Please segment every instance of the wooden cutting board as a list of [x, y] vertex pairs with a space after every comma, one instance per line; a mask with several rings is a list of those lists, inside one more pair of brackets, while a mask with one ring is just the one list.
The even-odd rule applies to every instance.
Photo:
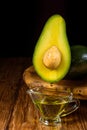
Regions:
[[36, 73], [33, 66], [28, 67], [25, 71], [24, 70], [23, 77], [24, 81], [26, 84], [29, 89], [30, 87], [30, 85], [31, 83], [35, 83], [35, 85], [38, 84], [38, 86], [42, 84], [43, 85], [47, 87], [53, 88], [54, 87], [58, 87], [58, 89], [65, 90], [69, 89], [73, 94], [74, 98], [77, 98], [81, 100], [87, 100], [87, 78], [86, 78], [83, 80], [62, 80], [57, 83], [51, 84], [42, 80]]

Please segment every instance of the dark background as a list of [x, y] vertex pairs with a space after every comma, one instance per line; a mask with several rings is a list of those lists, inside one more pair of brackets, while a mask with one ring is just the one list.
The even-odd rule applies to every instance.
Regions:
[[32, 56], [34, 49], [36, 43], [42, 30], [45, 23], [50, 16], [54, 14], [59, 14], [63, 16], [65, 18], [66, 22], [67, 35], [69, 40], [70, 45], [80, 44], [83, 45], [87, 45], [87, 17], [87, 11], [86, 2], [81, 1], [65, 0], [33, 0], [30, 2], [29, 0], [29, 3], [8, 3], [12, 5], [11, 6], [7, 6], [7, 4], [4, 4], [3, 7], [1, 14], [1, 31], [0, 50], [0, 57], [4, 57], [27, 56]]

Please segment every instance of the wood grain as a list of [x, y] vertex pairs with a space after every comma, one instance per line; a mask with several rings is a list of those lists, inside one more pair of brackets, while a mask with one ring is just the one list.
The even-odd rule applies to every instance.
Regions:
[[33, 85], [30, 84], [34, 84], [34, 86], [40, 85], [41, 87], [41, 85], [45, 87], [52, 88], [50, 89], [55, 88], [56, 90], [56, 88], [60, 90], [60, 89], [63, 90], [67, 90], [67, 89], [71, 91], [73, 94], [74, 98], [82, 99], [83, 100], [87, 100], [87, 78], [86, 78], [82, 80], [63, 80], [65, 79], [58, 81], [60, 82], [50, 83], [45, 81], [41, 79], [41, 77], [37, 75], [33, 66], [29, 66], [24, 72], [23, 74], [23, 78], [25, 82], [29, 88]]
[[[7, 126], [7, 125], [9, 122], [12, 112], [14, 108], [14, 105], [16, 101], [18, 96], [18, 92], [21, 86], [20, 85], [21, 76], [22, 72], [24, 66], [23, 66], [26, 63], [25, 61], [22, 66], [22, 59], [23, 58], [18, 59], [20, 58], [16, 59], [17, 58], [13, 58], [15, 59], [11, 58], [10, 59], [8, 58], [4, 59], [0, 59], [0, 130], [5, 130]], [[28, 58], [27, 61], [29, 61]], [[26, 59], [24, 60], [26, 61]], [[18, 63], [17, 61], [18, 60]]]
[[62, 123], [55, 127], [47, 126], [45, 126], [39, 122], [39, 113], [37, 109], [34, 106], [31, 100], [29, 95], [26, 93], [27, 87], [23, 80], [23, 73], [25, 69], [31, 65], [31, 59], [29, 58], [0, 58], [0, 130], [70, 130], [87, 130], [87, 101], [85, 100], [80, 100], [80, 108], [76, 111], [69, 115], [65, 117], [62, 117]]

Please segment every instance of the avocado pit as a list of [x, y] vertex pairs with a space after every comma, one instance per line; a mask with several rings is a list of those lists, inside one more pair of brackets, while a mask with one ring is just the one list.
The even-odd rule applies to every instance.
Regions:
[[48, 68], [52, 70], [57, 69], [61, 62], [62, 57], [61, 54], [60, 50], [55, 46], [53, 46], [49, 48], [45, 53], [43, 57], [43, 64]]

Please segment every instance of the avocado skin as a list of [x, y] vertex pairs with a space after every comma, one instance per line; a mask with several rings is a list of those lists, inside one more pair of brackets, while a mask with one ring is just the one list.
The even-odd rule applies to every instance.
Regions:
[[69, 71], [66, 76], [65, 79], [75, 80], [84, 79], [86, 76], [87, 78], [87, 46], [81, 45], [75, 45], [71, 46], [71, 65]]

